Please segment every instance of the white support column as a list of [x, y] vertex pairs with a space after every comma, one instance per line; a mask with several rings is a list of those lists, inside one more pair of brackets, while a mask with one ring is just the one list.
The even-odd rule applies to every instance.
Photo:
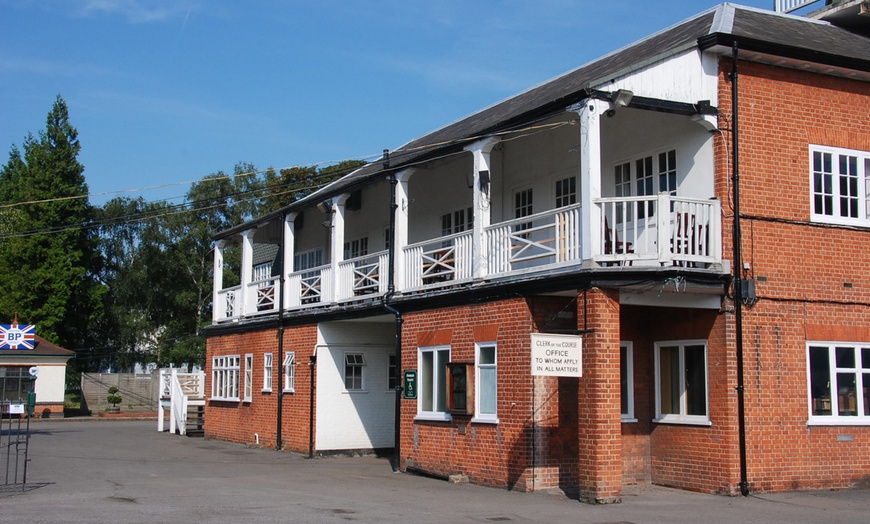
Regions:
[[220, 292], [223, 288], [223, 277], [224, 253], [226, 242], [222, 240], [215, 242], [214, 251], [213, 282], [213, 322], [217, 322], [225, 316], [225, 311], [226, 305], [220, 303]]
[[601, 223], [602, 219], [601, 208], [593, 202], [601, 197], [602, 174], [601, 169], [601, 147], [600, 116], [609, 106], [608, 102], [590, 99], [580, 105], [578, 111], [580, 118], [580, 150], [581, 226], [581, 242], [582, 258], [588, 265], [594, 255], [600, 254], [602, 243], [601, 234], [602, 230]]
[[339, 263], [344, 260], [345, 226], [345, 215], [346, 211], [345, 204], [351, 194], [343, 194], [333, 198], [331, 208], [330, 257], [330, 263], [332, 274], [332, 287], [330, 296], [325, 296], [321, 299], [326, 302], [333, 302], [337, 300], [340, 287], [340, 278]]
[[486, 277], [488, 273], [486, 239], [484, 234], [485, 230], [491, 223], [490, 189], [492, 181], [491, 162], [491, 152], [493, 147], [499, 143], [499, 139], [491, 136], [463, 148], [473, 154], [473, 220], [472, 243], [472, 277], [478, 279]]
[[398, 207], [395, 214], [394, 249], [394, 281], [395, 291], [401, 291], [406, 287], [405, 256], [405, 248], [408, 244], [409, 234], [409, 207], [410, 203], [409, 192], [409, 179], [415, 173], [415, 169], [405, 169], [395, 174], [397, 180], [395, 200]]
[[240, 315], [249, 315], [248, 306], [255, 306], [256, 302], [255, 297], [249, 297], [249, 290], [253, 275], [253, 251], [254, 235], [257, 229], [250, 229], [242, 233], [241, 276], [241, 287], [239, 297], [240, 303], [238, 304]]
[[[280, 284], [283, 295], [283, 304], [285, 308], [291, 303], [291, 287], [289, 283], [288, 275], [295, 271], [294, 265], [295, 245], [295, 220], [298, 215], [297, 212], [287, 214], [284, 218], [283, 231], [283, 252], [282, 273], [280, 276]], [[296, 290], [297, 294], [300, 291]]]

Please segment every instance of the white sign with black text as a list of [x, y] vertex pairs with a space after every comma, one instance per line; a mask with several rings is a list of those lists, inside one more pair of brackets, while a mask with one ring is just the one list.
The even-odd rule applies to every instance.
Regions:
[[531, 375], [539, 376], [582, 377], [581, 359], [582, 355], [582, 337], [577, 335], [565, 335], [532, 333], [531, 338]]

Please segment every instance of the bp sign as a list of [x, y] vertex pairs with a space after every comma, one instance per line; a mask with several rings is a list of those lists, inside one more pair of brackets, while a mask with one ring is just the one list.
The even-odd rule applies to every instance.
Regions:
[[35, 325], [19, 325], [16, 321], [10, 325], [0, 325], [0, 350], [7, 349], [34, 349], [35, 332]]

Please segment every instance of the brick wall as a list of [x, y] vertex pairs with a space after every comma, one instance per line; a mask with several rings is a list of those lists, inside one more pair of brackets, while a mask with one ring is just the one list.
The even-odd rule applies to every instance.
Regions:
[[[250, 332], [210, 337], [207, 342], [207, 355], [206, 396], [211, 396], [211, 360], [216, 355], [240, 355], [244, 369], [244, 355], [252, 352], [254, 356], [253, 373], [253, 394], [251, 402], [207, 401], [204, 433], [207, 437], [253, 445], [258, 438], [261, 446], [272, 447], [277, 446], [277, 406], [279, 390], [283, 387], [281, 376], [282, 363], [278, 358], [277, 327]], [[282, 448], [307, 454], [309, 447], [309, 428], [311, 369], [309, 362], [317, 341], [316, 325], [287, 328], [284, 333], [284, 352], [295, 351], [296, 362], [295, 373], [295, 393], [284, 393], [282, 429]], [[273, 386], [271, 392], [263, 392], [263, 377], [264, 355], [267, 351], [273, 353]], [[241, 390], [244, 382], [242, 378], [240, 385]]]
[[[756, 279], [759, 301], [753, 308], [744, 308], [745, 391], [747, 420], [748, 476], [752, 490], [779, 490], [847, 487], [870, 479], [870, 428], [858, 426], [808, 426], [807, 341], [820, 336], [870, 342], [870, 232], [863, 229], [810, 224], [809, 144], [870, 151], [870, 91], [866, 83], [793, 70], [739, 62], [740, 191], [743, 260], [752, 266], [747, 276]], [[720, 74], [721, 126], [731, 149], [731, 84]], [[717, 140], [718, 167], [717, 190], [726, 203], [730, 173], [722, 140]], [[730, 254], [732, 210], [724, 205], [725, 253]], [[721, 70], [730, 71], [730, 63], [725, 59]]]

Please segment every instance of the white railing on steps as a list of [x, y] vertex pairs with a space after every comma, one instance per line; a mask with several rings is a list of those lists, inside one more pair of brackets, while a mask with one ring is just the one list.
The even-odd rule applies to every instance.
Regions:
[[187, 430], [188, 408], [191, 399], [200, 400], [205, 399], [205, 377], [204, 372], [192, 373], [179, 373], [177, 369], [160, 369], [161, 396], [158, 408], [158, 431], [163, 433], [164, 427], [165, 409], [169, 407], [169, 433], [185, 435]]

